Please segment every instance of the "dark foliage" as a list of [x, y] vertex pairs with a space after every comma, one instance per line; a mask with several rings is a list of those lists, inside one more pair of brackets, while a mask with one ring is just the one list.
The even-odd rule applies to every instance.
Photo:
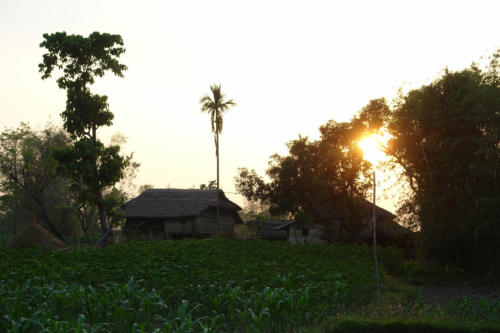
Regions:
[[445, 264], [451, 264], [477, 272], [491, 271], [500, 269], [500, 249], [498, 245], [500, 232], [500, 85], [495, 56], [490, 67], [484, 71], [474, 67], [458, 72], [446, 71], [439, 79], [401, 97], [389, 117], [389, 129], [394, 138], [389, 142], [388, 153], [403, 167], [414, 194], [403, 207], [406, 212], [414, 212], [418, 217], [417, 223], [422, 232], [422, 249], [429, 260]]
[[0, 223], [2, 224], [1, 233], [18, 233], [34, 218], [49, 230], [61, 240], [73, 234], [75, 227], [75, 217], [73, 209], [71, 208], [72, 196], [69, 190], [69, 181], [56, 173], [57, 163], [51, 154], [51, 149], [68, 147], [71, 143], [70, 139], [62, 129], [50, 126], [41, 131], [34, 130], [26, 124], [22, 124], [17, 128], [4, 130], [0, 135], [0, 190], [3, 194], [0, 198]]

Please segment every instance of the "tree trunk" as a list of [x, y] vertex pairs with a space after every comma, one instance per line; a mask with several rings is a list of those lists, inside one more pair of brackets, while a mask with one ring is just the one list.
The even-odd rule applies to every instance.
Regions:
[[36, 195], [32, 190], [31, 192], [32, 198], [34, 202], [36, 202], [39, 208], [43, 219], [49, 228], [54, 234], [54, 235], [62, 241], [65, 242], [65, 241], [64, 237], [60, 234], [56, 227], [52, 224], [46, 211], [42, 200], [40, 195], [40, 197]]
[[52, 223], [51, 223], [49, 218], [46, 212], [44, 207], [40, 204], [40, 209], [44, 220], [47, 224], [51, 230], [55, 235], [58, 238], [62, 241], [65, 242], [65, 240]]
[[[16, 206], [16, 209], [14, 209], [14, 218], [13, 231], [13, 235], [16, 235], [17, 234], [18, 214], [18, 210]], [[15, 205], [17, 206], [19, 204], [16, 203]]]
[[219, 190], [219, 136], [217, 132], [216, 134], [216, 150], [217, 170], [217, 192], [216, 211], [216, 236], [219, 237], [220, 226], [219, 215], [219, 199], [220, 195]]
[[85, 229], [84, 231], [87, 243], [88, 244], [90, 245], [91, 243], [90, 235], [89, 234], [88, 229]]
[[428, 173], [428, 177], [430, 181], [431, 184], [434, 185], [433, 179], [431, 173], [430, 164], [422, 142], [420, 142], [420, 145], [424, 159], [424, 161], [425, 161]]
[[96, 189], [97, 204], [99, 217], [101, 232], [101, 236], [104, 237], [104, 236], [108, 231], [108, 227], [106, 221], [106, 216], [105, 211], [103, 205], [103, 199], [101, 191], [98, 189]]
[[[98, 178], [98, 173], [97, 160], [94, 160], [94, 171], [93, 169], [94, 177], [94, 183], [93, 185], [95, 194], [97, 201], [97, 205], [99, 217], [101, 232], [101, 241], [99, 242], [99, 246], [105, 246], [107, 242], [109, 235], [110, 231], [107, 225], [105, 211], [103, 203], [104, 199], [101, 190]], [[97, 145], [96, 129], [97, 131], [96, 124], [92, 124], [92, 138], [94, 149]]]
[[78, 218], [81, 228], [82, 229], [84, 233], [88, 244], [91, 244], [91, 241], [89, 233], [89, 225], [88, 221], [84, 215], [85, 214], [81, 211], [85, 208], [82, 208], [78, 207]]

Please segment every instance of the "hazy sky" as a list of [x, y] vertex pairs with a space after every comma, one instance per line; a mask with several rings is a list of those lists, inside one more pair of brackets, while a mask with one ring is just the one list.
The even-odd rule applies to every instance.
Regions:
[[[227, 96], [239, 104], [226, 114], [221, 139], [221, 186], [227, 192], [234, 192], [234, 177], [239, 166], [254, 169], [264, 174], [270, 154], [285, 152], [285, 143], [300, 134], [318, 137], [318, 127], [331, 119], [342, 121], [349, 119], [372, 98], [383, 97], [392, 99], [399, 87], [414, 88], [432, 81], [443, 68], [461, 69], [490, 54], [500, 46], [499, 1], [270, 1], [109, 1], [44, 1], [0, 0], [0, 92], [1, 128], [18, 126], [21, 121], [36, 127], [49, 122], [61, 124], [59, 115], [65, 106], [65, 92], [58, 89], [54, 78], [42, 81], [37, 67], [44, 52], [39, 46], [43, 33], [62, 32], [86, 35], [94, 31], [121, 34], [127, 50], [121, 59], [129, 68], [123, 79], [110, 76], [98, 80], [93, 89], [96, 93], [108, 95], [111, 110], [115, 115], [114, 126], [99, 132], [106, 142], [112, 133], [121, 132], [129, 139], [125, 151], [132, 152], [141, 166], [136, 183], [164, 187], [189, 188], [216, 178], [214, 145], [208, 116], [200, 113], [199, 98], [209, 92], [209, 84], [220, 83]], [[390, 201], [384, 206], [392, 209]]]

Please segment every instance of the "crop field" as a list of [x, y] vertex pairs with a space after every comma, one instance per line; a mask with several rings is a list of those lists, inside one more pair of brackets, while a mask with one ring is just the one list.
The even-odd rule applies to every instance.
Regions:
[[147, 243], [141, 242], [114, 245], [104, 249], [76, 249], [66, 252], [41, 252], [37, 249], [0, 249], [0, 331], [15, 332], [102, 332], [275, 331], [282, 332], [319, 323], [328, 316], [343, 312], [354, 306], [367, 303], [373, 296], [375, 284], [370, 247], [352, 245], [306, 246], [277, 242], [221, 240], [184, 240]]

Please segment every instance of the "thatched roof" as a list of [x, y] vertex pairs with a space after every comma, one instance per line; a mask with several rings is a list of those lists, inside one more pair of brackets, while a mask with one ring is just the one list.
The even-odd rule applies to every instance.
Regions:
[[65, 243], [58, 239], [53, 236], [46, 230], [36, 223], [30, 223], [25, 229], [16, 235], [11, 239], [7, 243], [9, 247], [13, 247], [30, 248], [36, 246], [43, 248], [61, 249], [66, 248]]
[[[315, 212], [318, 214], [321, 219], [330, 219], [335, 218], [342, 219], [344, 216], [337, 208], [333, 202], [325, 202], [315, 208]], [[369, 201], [361, 198], [356, 202], [361, 210], [368, 216], [372, 215], [373, 204]], [[396, 216], [390, 212], [376, 205], [376, 214], [379, 219], [393, 220]]]
[[285, 228], [295, 222], [294, 220], [266, 220], [261, 223], [257, 232], [256, 236], [259, 238], [269, 240], [282, 240], [286, 239], [288, 235], [288, 230]]
[[[125, 203], [123, 206], [126, 218], [171, 218], [194, 217], [198, 216], [207, 209], [216, 207], [217, 197], [217, 190], [179, 189], [148, 189], [137, 197]], [[220, 189], [220, 208], [234, 211], [235, 212], [242, 209], [237, 205], [228, 199]]]
[[[394, 220], [396, 216], [390, 212], [378, 206], [375, 208], [377, 220], [377, 232], [380, 236], [388, 238], [396, 238], [402, 236], [411, 234], [411, 231], [395, 222]], [[315, 212], [319, 218], [320, 222], [323, 221], [336, 220], [334, 219], [342, 220], [349, 216], [344, 215], [350, 213], [348, 212], [342, 214], [333, 202], [327, 202], [315, 208]], [[373, 211], [373, 203], [365, 199], [358, 199], [357, 204], [360, 211], [356, 212], [369, 219], [369, 227], [361, 231], [358, 237], [361, 239], [368, 239], [372, 237], [373, 228], [371, 222]]]

